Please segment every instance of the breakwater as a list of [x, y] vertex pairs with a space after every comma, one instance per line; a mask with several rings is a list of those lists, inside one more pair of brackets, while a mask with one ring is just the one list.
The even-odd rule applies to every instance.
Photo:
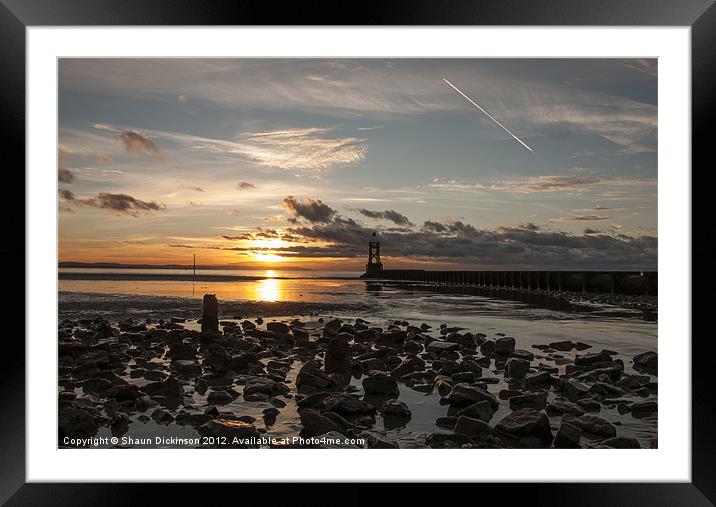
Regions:
[[615, 294], [636, 295], [658, 295], [658, 272], [654, 271], [488, 271], [441, 271], [389, 269], [368, 271], [360, 278], [374, 280], [401, 281], [482, 287], [517, 289], [524, 290]]

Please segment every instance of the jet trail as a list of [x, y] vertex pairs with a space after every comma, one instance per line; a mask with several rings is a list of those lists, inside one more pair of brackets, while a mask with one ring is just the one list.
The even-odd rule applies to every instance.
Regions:
[[442, 77], [443, 81], [446, 83], [461, 95], [482, 112], [489, 118], [506, 132], [524, 147], [532, 153], [536, 155], [532, 148], [531, 148], [491, 115], [449, 81], [444, 77]]

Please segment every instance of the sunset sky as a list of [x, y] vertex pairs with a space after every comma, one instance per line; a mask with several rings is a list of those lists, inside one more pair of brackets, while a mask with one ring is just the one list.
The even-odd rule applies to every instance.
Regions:
[[[657, 60], [373, 59], [369, 60], [245, 59], [60, 59], [59, 64], [59, 146], [58, 151], [59, 261], [189, 265], [195, 253], [198, 265], [242, 268], [361, 269], [365, 263], [368, 237], [376, 230], [381, 240], [385, 267], [491, 269], [656, 269], [657, 263]], [[443, 80], [445, 77], [517, 138], [512, 136]]]

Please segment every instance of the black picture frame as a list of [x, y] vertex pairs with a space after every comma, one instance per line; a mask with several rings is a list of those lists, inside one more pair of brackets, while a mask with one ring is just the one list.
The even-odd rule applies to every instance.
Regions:
[[[374, 4], [363, 3], [346, 10], [340, 3], [316, 2], [287, 4], [233, 0], [0, 0], [0, 96], [3, 151], [6, 155], [5, 186], [16, 199], [24, 199], [25, 144], [25, 29], [32, 26], [151, 25], [434, 25], [691, 26], [692, 48], [692, 166], [705, 161], [711, 143], [708, 126], [716, 106], [713, 96], [716, 89], [716, 8], [711, 0], [637, 0], [626, 2], [615, 0], [484, 0], [480, 1], [388, 0]], [[716, 399], [710, 374], [715, 355], [712, 336], [692, 333], [692, 471], [692, 483], [663, 484], [655, 483], [481, 485], [481, 495], [495, 492], [510, 503], [521, 500], [552, 505], [716, 505], [716, 441]], [[149, 499], [157, 487], [149, 485], [97, 484], [42, 484], [25, 482], [25, 378], [25, 348], [19, 334], [26, 301], [13, 289], [9, 314], [15, 326], [13, 334], [4, 336], [0, 357], [0, 398], [4, 403], [0, 425], [0, 503], [11, 505], [125, 505]], [[692, 313], [695, 321], [708, 313], [708, 297], [696, 297], [711, 283], [711, 268], [716, 252], [705, 240], [695, 241], [707, 228], [706, 192], [711, 190], [707, 166], [698, 173], [692, 170], [692, 269], [699, 273], [699, 285], [692, 285]], [[6, 237], [0, 249], [5, 269], [19, 276], [21, 264], [26, 270], [24, 242], [25, 222], [16, 218], [23, 207], [9, 199], [4, 204]], [[336, 497], [326, 491], [311, 498], [312, 503], [366, 503], [374, 496], [352, 485]], [[161, 489], [163, 503], [173, 502], [172, 497], [188, 498], [186, 489], [177, 485]], [[219, 498], [225, 487], [211, 486], [212, 497]], [[293, 486], [294, 495], [304, 495], [302, 487]], [[691, 336], [661, 338], [689, 341]], [[20, 287], [20, 281], [12, 280], [13, 287]], [[242, 484], [242, 494], [250, 494]]]

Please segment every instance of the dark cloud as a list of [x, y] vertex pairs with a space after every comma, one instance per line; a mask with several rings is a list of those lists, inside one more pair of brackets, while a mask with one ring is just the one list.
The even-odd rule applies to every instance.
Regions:
[[324, 223], [329, 223], [338, 214], [335, 210], [323, 203], [320, 199], [316, 200], [308, 198], [302, 202], [294, 196], [287, 196], [283, 201], [284, 207], [295, 216], [295, 219], [302, 218], [313, 224]]
[[126, 131], [119, 134], [119, 137], [128, 152], [162, 160], [166, 158], [164, 154], [156, 144], [149, 138], [135, 131]]
[[237, 184], [237, 189], [242, 190], [251, 190], [256, 188], [257, 187], [253, 184], [249, 183], [249, 182], [242, 181]]
[[379, 211], [375, 211], [364, 209], [356, 209], [359, 213], [369, 218], [379, 220], [386, 220], [394, 223], [399, 226], [413, 226], [412, 222], [405, 216], [393, 210]]
[[139, 216], [140, 212], [148, 212], [157, 211], [167, 208], [164, 204], [153, 201], [144, 201], [126, 194], [119, 193], [119, 194], [103, 192], [98, 193], [96, 197], [83, 198], [77, 198], [73, 192], [65, 189], [59, 189], [60, 198], [67, 204], [71, 204], [77, 206], [109, 210], [121, 214], [127, 214], [133, 216]]
[[70, 170], [63, 165], [61, 163], [58, 168], [58, 179], [59, 183], [63, 183], [68, 184], [74, 182], [74, 175], [71, 170]]
[[200, 187], [196, 186], [189, 187], [190, 190], [193, 190], [199, 192], [204, 192], [204, 189]]

